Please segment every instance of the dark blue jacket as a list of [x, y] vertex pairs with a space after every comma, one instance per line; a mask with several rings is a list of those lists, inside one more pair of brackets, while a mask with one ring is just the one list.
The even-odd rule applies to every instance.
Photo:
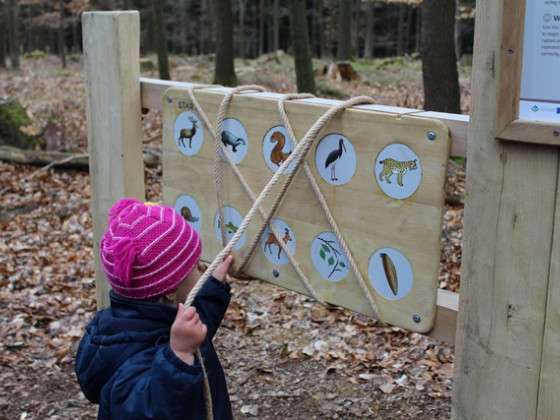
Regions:
[[[98, 312], [93, 320], [88, 326], [79, 346], [76, 361], [76, 372], [81, 389], [90, 402], [99, 403], [98, 419], [161, 419], [202, 420], [206, 418], [203, 390], [203, 373], [198, 361], [192, 366], [185, 363], [174, 354], [169, 345], [170, 328], [176, 316], [176, 307], [154, 302], [127, 299], [111, 292], [111, 307]], [[210, 383], [213, 403], [214, 419], [219, 420], [233, 418], [224, 373], [211, 341], [223, 318], [230, 299], [229, 286], [211, 277], [196, 297], [194, 304], [202, 320], [208, 326], [208, 334], [201, 348]]]

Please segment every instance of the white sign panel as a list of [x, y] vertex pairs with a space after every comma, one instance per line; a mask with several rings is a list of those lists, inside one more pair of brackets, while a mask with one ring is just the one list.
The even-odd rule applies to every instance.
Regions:
[[560, 0], [531, 0], [526, 2], [526, 13], [525, 22], [523, 67], [521, 87], [521, 96], [519, 118], [528, 120], [560, 123]]

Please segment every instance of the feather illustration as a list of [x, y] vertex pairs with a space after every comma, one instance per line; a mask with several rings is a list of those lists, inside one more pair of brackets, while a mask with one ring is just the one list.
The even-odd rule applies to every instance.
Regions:
[[380, 257], [382, 261], [383, 267], [387, 280], [389, 286], [395, 297], [398, 293], [398, 281], [396, 269], [390, 257], [384, 253], [380, 253]]

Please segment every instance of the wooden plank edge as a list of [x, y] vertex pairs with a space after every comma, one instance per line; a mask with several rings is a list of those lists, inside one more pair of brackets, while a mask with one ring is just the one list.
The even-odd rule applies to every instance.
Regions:
[[[362, 105], [355, 108], [405, 115], [403, 114], [408, 114], [416, 116], [438, 119], [449, 127], [451, 139], [451, 156], [466, 157], [467, 147], [467, 130], [469, 122], [469, 116], [461, 114], [454, 114], [419, 110], [410, 108], [405, 108], [381, 105]], [[197, 84], [148, 78], [140, 78], [142, 104], [142, 108], [160, 111], [162, 111], [162, 105], [163, 95], [166, 89], [173, 87], [186, 88], [198, 85]], [[304, 102], [321, 104], [333, 106], [338, 104], [342, 101], [322, 98], [303, 99]], [[271, 92], [255, 93], [246, 95], [250, 96], [273, 99], [279, 98], [283, 95]], [[216, 91], [226, 93], [232, 89], [215, 85], [215, 87], [208, 88]]]
[[528, 143], [548, 145], [552, 145], [556, 146], [560, 145], [560, 124], [541, 122], [537, 122], [525, 120], [515, 120], [508, 125], [498, 134], [497, 138], [501, 140]]

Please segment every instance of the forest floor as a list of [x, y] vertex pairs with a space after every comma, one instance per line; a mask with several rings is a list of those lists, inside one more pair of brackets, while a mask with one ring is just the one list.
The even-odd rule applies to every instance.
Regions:
[[[424, 336], [384, 326], [350, 311], [320, 305], [305, 297], [259, 281], [238, 280], [233, 283], [233, 299], [220, 332], [215, 341], [227, 375], [235, 418], [277, 419], [282, 418], [305, 419], [349, 418], [438, 419], [449, 418], [453, 367], [453, 348]], [[77, 343], [95, 310], [89, 176], [86, 172], [57, 170], [37, 171], [36, 167], [0, 162], [0, 419], [52, 419], [95, 418], [96, 407], [83, 398], [75, 379], [73, 366]], [[50, 127], [45, 133], [49, 148], [82, 152], [86, 148], [84, 88], [79, 58], [70, 59], [69, 69], [61, 70], [56, 56], [24, 60], [21, 73], [0, 72], [0, 96], [15, 96], [25, 105], [39, 128]], [[321, 95], [335, 97], [370, 94], [384, 104], [421, 108], [421, 75], [419, 61], [400, 58], [354, 63], [362, 79], [358, 82], [339, 83], [320, 78]], [[274, 91], [294, 91], [291, 58], [282, 54], [271, 54], [255, 60], [239, 60], [236, 64], [240, 83], [260, 83]], [[456, 291], [459, 287], [463, 209], [459, 201], [446, 209], [443, 230], [440, 286]], [[171, 57], [173, 79], [207, 82], [212, 63], [208, 57]], [[464, 194], [464, 169], [461, 161], [449, 163], [448, 193], [459, 197]], [[156, 149], [161, 143], [160, 118], [151, 112], [144, 118], [145, 142]], [[151, 200], [161, 200], [161, 168], [146, 169], [147, 198]], [[463, 110], [469, 111], [468, 69], [462, 69]]]

